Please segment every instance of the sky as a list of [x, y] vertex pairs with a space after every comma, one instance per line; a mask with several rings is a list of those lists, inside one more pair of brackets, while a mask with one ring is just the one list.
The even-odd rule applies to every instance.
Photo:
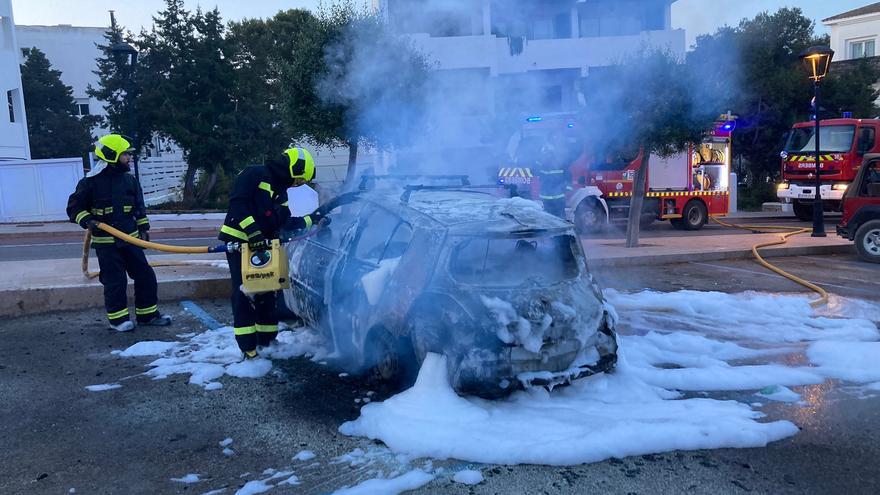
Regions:
[[[745, 17], [751, 17], [764, 10], [775, 10], [784, 6], [797, 6], [802, 8], [808, 16], [816, 21], [872, 3], [868, 0], [678, 0], [673, 7], [673, 27], [686, 29], [688, 46], [692, 45], [697, 35], [713, 32], [724, 24], [733, 25]], [[150, 24], [152, 15], [164, 5], [163, 0], [139, 0], [135, 2], [121, 2], [117, 0], [75, 0], [76, 7], [72, 9], [71, 0], [12, 0], [15, 22], [19, 24], [38, 24], [43, 25], [70, 24], [80, 26], [101, 26], [109, 24], [107, 10], [114, 9], [120, 22], [133, 31], [138, 31], [141, 26]], [[320, 0], [252, 0], [245, 2], [238, 0], [185, 0], [186, 5], [192, 9], [199, 5], [208, 9], [217, 6], [226, 20], [270, 16], [282, 9], [303, 7], [314, 9]]]

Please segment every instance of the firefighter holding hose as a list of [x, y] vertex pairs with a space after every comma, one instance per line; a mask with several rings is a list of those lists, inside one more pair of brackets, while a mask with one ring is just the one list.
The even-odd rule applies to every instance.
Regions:
[[[308, 228], [319, 222], [324, 217], [320, 210], [304, 217], [292, 217], [288, 204], [287, 189], [311, 182], [315, 177], [315, 165], [311, 154], [303, 148], [286, 149], [280, 156], [269, 159], [264, 166], [247, 167], [235, 179], [229, 202], [229, 208], [219, 236], [221, 241], [247, 244], [251, 251], [267, 250], [271, 239], [278, 239], [281, 229], [290, 230]], [[278, 321], [276, 313], [277, 292], [260, 293], [250, 296], [242, 291], [241, 251], [227, 252], [232, 284], [232, 306], [235, 338], [246, 359], [257, 358], [257, 346], [269, 346], [276, 338], [278, 330]]]
[[140, 186], [135, 177], [128, 172], [132, 149], [128, 140], [118, 134], [110, 134], [99, 138], [93, 153], [102, 161], [106, 163], [106, 167], [94, 176], [86, 177], [79, 181], [74, 193], [70, 196], [66, 211], [70, 221], [92, 231], [91, 247], [95, 249], [100, 268], [99, 279], [104, 288], [104, 300], [110, 327], [120, 332], [131, 331], [136, 327], [130, 318], [127, 295], [127, 274], [134, 280], [136, 321], [140, 326], [168, 326], [171, 322], [170, 317], [161, 314], [158, 309], [157, 282], [155, 273], [149, 264], [142, 249], [114, 237], [98, 228], [99, 221], [137, 238], [149, 240], [148, 232], [150, 227]]

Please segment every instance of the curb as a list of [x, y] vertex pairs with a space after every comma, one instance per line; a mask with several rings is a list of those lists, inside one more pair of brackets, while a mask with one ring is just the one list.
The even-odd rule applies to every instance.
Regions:
[[[709, 252], [681, 253], [649, 255], [639, 255], [627, 257], [605, 258], [590, 258], [587, 253], [588, 264], [593, 267], [607, 267], [674, 264], [678, 263], [750, 259], [755, 259], [750, 248], [749, 249]], [[853, 244], [838, 244], [834, 245], [806, 246], [767, 248], [760, 250], [760, 254], [765, 258], [771, 258], [812, 255], [855, 254], [855, 248]]]
[[[103, 287], [96, 282], [64, 286], [29, 289], [16, 289], [0, 291], [0, 317], [14, 317], [58, 311], [98, 308], [103, 307]], [[750, 249], [726, 251], [646, 255], [612, 258], [587, 258], [591, 267], [606, 267], [674, 264], [678, 263], [749, 259], [753, 257]], [[187, 299], [214, 298], [228, 298], [231, 291], [228, 276], [215, 276], [193, 277], [182, 279], [159, 280], [159, 304]], [[760, 252], [766, 258], [812, 255], [851, 254], [855, 249], [852, 244], [768, 248]], [[133, 290], [129, 290], [130, 303], [133, 303]]]
[[[103, 307], [103, 288], [99, 283], [29, 289], [17, 289], [0, 291], [0, 317], [14, 317], [69, 310], [79, 310]], [[168, 280], [158, 280], [159, 305], [185, 299], [218, 298], [229, 297], [230, 291], [229, 278], [224, 276]], [[129, 305], [133, 305], [133, 284], [129, 282]]]

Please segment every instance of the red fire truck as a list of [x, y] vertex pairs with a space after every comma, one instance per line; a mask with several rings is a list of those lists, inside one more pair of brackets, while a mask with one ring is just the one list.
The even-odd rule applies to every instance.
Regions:
[[[573, 180], [573, 189], [566, 197], [566, 215], [578, 228], [581, 233], [595, 233], [610, 223], [627, 223], [634, 177], [644, 158], [643, 152], [637, 148], [608, 152], [603, 156], [593, 156], [582, 138], [583, 132], [572, 115], [554, 115], [542, 117], [530, 117], [519, 134], [510, 139], [514, 166], [499, 168], [498, 183], [516, 184], [536, 198], [537, 180], [530, 166], [538, 159], [541, 146], [550, 133], [561, 132], [569, 144], [570, 170]], [[728, 214], [730, 195], [730, 168], [731, 134], [736, 124], [732, 117], [723, 116], [701, 142], [691, 145], [689, 152], [667, 158], [652, 156], [648, 166], [646, 196], [641, 216], [643, 224], [659, 220], [669, 220], [674, 227], [684, 230], [697, 230], [703, 227], [710, 216], [722, 216]]]
[[[865, 154], [880, 152], [880, 145], [876, 138], [880, 124], [880, 120], [866, 119], [841, 118], [820, 121], [820, 192], [825, 210], [841, 211], [842, 199], [848, 186], [856, 176]], [[786, 143], [781, 155], [782, 181], [777, 187], [777, 196], [782, 202], [792, 204], [794, 213], [800, 220], [812, 221], [815, 192], [815, 121], [796, 123], [786, 137]]]

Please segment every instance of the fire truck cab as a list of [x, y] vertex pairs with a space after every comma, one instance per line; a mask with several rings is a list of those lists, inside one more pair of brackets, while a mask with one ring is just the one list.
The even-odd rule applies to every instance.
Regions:
[[[825, 209], [840, 212], [845, 192], [857, 173], [865, 155], [880, 152], [880, 142], [876, 139], [880, 125], [880, 120], [866, 119], [841, 118], [820, 121], [820, 192]], [[777, 196], [782, 202], [791, 204], [795, 215], [801, 220], [808, 221], [812, 219], [815, 194], [815, 121], [795, 124], [786, 139], [784, 148], [781, 153], [783, 181], [777, 186]]]

